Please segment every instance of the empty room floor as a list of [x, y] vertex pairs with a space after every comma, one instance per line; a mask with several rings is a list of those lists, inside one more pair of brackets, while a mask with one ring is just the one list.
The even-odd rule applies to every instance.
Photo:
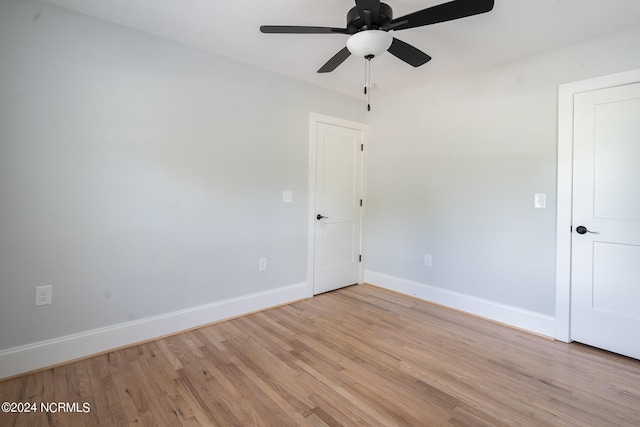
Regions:
[[238, 425], [291, 426], [441, 426], [640, 426], [640, 361], [577, 344], [565, 344], [369, 285], [357, 285], [297, 302], [0, 382], [0, 401], [35, 404], [35, 411], [0, 412], [0, 426], [100, 426], [123, 425], [155, 426]]

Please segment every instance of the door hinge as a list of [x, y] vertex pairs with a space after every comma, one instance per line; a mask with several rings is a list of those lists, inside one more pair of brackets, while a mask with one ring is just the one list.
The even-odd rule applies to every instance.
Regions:
[[364, 151], [364, 144], [361, 144], [361, 151]]
[[362, 255], [359, 255], [359, 262], [362, 262]]
[[363, 205], [363, 201], [364, 200], [360, 199], [360, 204], [361, 208]]

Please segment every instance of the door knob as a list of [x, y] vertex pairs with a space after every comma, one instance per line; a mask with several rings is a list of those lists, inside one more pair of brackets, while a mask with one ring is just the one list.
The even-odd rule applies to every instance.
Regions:
[[596, 231], [592, 231], [588, 230], [585, 226], [579, 226], [576, 228], [576, 232], [579, 234], [584, 234], [589, 233], [594, 234], [598, 234], [600, 233]]
[[329, 218], [320, 214], [319, 214], [316, 216], [317, 220], [320, 220], [324, 218]]

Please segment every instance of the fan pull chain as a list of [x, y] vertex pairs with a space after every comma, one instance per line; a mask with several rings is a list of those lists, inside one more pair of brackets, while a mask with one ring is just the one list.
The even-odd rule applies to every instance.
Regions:
[[374, 55], [368, 55], [364, 57], [366, 58], [365, 65], [365, 81], [364, 92], [367, 97], [367, 111], [371, 111], [370, 99], [371, 101], [371, 66], [370, 62]]
[[368, 93], [367, 79], [368, 77], [368, 62], [370, 61], [365, 60], [364, 67], [364, 95], [367, 95]]

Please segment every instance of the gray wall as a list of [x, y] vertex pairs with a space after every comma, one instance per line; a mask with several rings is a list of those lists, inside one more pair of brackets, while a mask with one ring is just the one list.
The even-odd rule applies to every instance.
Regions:
[[[30, 0], [0, 1], [0, 350], [303, 282], [307, 280], [308, 124], [310, 111], [362, 122], [367, 118], [361, 101], [173, 43]], [[557, 84], [640, 67], [640, 32], [638, 28], [397, 95], [376, 99], [370, 116], [366, 171], [365, 266], [369, 270], [544, 314], [554, 315], [555, 199]], [[34, 308], [34, 286], [53, 284], [53, 305]], [[547, 210], [533, 209], [533, 193], [547, 193]], [[294, 191], [294, 204], [281, 204], [281, 191]], [[269, 259], [268, 272], [257, 272], [258, 257]], [[433, 268], [423, 267], [424, 253], [433, 254]]]
[[[555, 249], [557, 133], [557, 89], [560, 84], [640, 67], [640, 30], [633, 29], [503, 65], [411, 91], [376, 100], [369, 119], [369, 149], [367, 153], [366, 270], [545, 315], [555, 316]], [[533, 209], [534, 193], [547, 193], [547, 209]], [[433, 256], [433, 267], [423, 266], [426, 252]]]
[[[183, 46], [33, 1], [1, 0], [0, 5], [0, 350], [307, 281], [308, 139], [309, 112], [314, 112], [365, 122], [364, 102]], [[34, 286], [53, 285], [53, 305], [34, 308]], [[282, 204], [282, 190], [293, 190], [294, 204]], [[258, 257], [268, 257], [268, 271], [258, 273]]]

